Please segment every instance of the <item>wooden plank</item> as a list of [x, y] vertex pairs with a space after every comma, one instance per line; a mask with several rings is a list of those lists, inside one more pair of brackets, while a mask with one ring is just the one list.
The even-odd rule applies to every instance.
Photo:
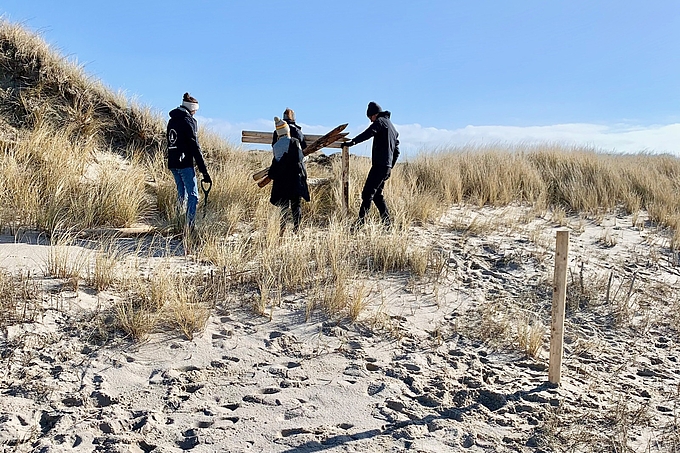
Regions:
[[[252, 131], [243, 130], [242, 133], [242, 139], [268, 139], [270, 144], [272, 137], [272, 132]], [[321, 134], [304, 134], [307, 142], [311, 143], [323, 137], [328, 134], [319, 135]], [[344, 137], [348, 135], [348, 132], [342, 132], [337, 135]]]
[[[310, 144], [307, 147], [303, 152], [304, 157], [305, 156], [309, 155], [335, 142], [341, 143], [345, 142], [344, 137], [348, 134], [342, 131], [348, 126], [347, 122], [335, 128], [328, 133], [320, 137]], [[268, 173], [269, 168], [266, 168], [253, 174], [253, 179], [257, 180]], [[270, 178], [266, 177], [257, 184], [261, 188], [267, 185], [271, 180]]]
[[161, 233], [161, 231], [155, 227], [148, 225], [132, 227], [122, 227], [118, 228], [114, 227], [107, 228], [107, 227], [94, 228], [85, 230], [79, 233], [79, 238], [88, 238], [105, 236], [109, 236], [123, 238], [136, 237], [157, 234]]
[[266, 169], [261, 170], [254, 174], [252, 176], [255, 181], [257, 181], [261, 179], [266, 176], [267, 176], [268, 170], [268, 168], [264, 168]]
[[262, 180], [257, 183], [260, 188], [264, 187], [272, 181], [268, 176], [265, 176]]
[[564, 322], [565, 316], [566, 292], [568, 258], [569, 236], [569, 230], [557, 230], [553, 294], [552, 309], [551, 332], [549, 366], [549, 382], [554, 385], [559, 385], [561, 380], [561, 367], [563, 355]]
[[[241, 139], [242, 143], [264, 144], [271, 145], [272, 137], [272, 132], [248, 131], [243, 130]], [[335, 141], [323, 147], [325, 148], [341, 148], [342, 138], [346, 137], [348, 133], [339, 133], [339, 138]], [[305, 134], [305, 141], [310, 144], [315, 142], [325, 136], [316, 134]]]

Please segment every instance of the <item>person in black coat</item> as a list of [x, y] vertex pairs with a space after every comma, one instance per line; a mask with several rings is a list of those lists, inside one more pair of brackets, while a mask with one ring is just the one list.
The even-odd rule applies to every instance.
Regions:
[[[295, 113], [291, 108], [286, 108], [283, 114], [283, 120], [289, 125], [291, 138], [296, 138], [300, 143], [303, 151], [306, 149], [307, 145], [304, 135], [301, 130], [301, 126], [297, 125], [295, 121]], [[272, 147], [277, 141], [279, 136], [274, 130], [272, 140]]]
[[294, 232], [298, 231], [301, 219], [301, 198], [310, 201], [306, 170], [303, 160], [302, 148], [299, 140], [291, 137], [289, 124], [275, 116], [274, 120], [278, 139], [272, 148], [274, 156], [267, 175], [273, 180], [270, 202], [281, 208], [281, 233], [284, 232], [287, 212], [291, 211], [294, 227]]
[[182, 105], [169, 112], [170, 119], [167, 125], [166, 135], [168, 146], [167, 154], [168, 166], [172, 173], [176, 183], [178, 198], [178, 207], [182, 206], [186, 200], [187, 205], [186, 212], [188, 226], [193, 227], [196, 215], [196, 210], [198, 203], [198, 186], [193, 163], [197, 165], [206, 183], [212, 183], [211, 179], [207, 171], [197, 136], [197, 123], [194, 116], [199, 107], [198, 101], [187, 93], [184, 93]]
[[389, 227], [391, 223], [391, 217], [383, 195], [384, 184], [391, 175], [391, 169], [396, 163], [400, 153], [399, 146], [398, 133], [391, 121], [391, 113], [383, 110], [376, 102], [369, 102], [366, 115], [372, 123], [366, 130], [342, 145], [350, 147], [373, 137], [372, 152], [372, 165], [362, 191], [362, 201], [357, 222], [357, 226], [363, 225], [365, 217], [369, 210], [372, 202], [376, 205], [384, 225]]

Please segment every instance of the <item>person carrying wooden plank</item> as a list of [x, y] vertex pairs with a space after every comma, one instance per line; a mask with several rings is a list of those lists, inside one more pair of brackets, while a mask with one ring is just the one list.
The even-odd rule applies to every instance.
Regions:
[[[302, 151], [306, 150], [307, 145], [304, 134], [301, 132], [302, 127], [296, 124], [295, 113], [292, 109], [286, 108], [283, 114], [283, 120], [289, 125], [291, 138], [296, 138], [300, 142]], [[278, 139], [278, 134], [274, 130], [272, 138], [272, 147], [276, 143]]]
[[301, 198], [309, 202], [310, 198], [307, 182], [307, 174], [303, 159], [303, 154], [300, 142], [297, 138], [291, 137], [291, 129], [288, 123], [274, 116], [276, 131], [278, 138], [272, 147], [273, 157], [271, 165], [268, 171], [268, 175], [273, 181], [270, 202], [281, 209], [281, 235], [285, 231], [286, 219], [289, 210], [292, 217], [294, 228], [294, 232], [298, 232], [301, 219]]
[[359, 216], [354, 226], [355, 229], [363, 225], [372, 202], [376, 205], [383, 223], [387, 227], [391, 227], [391, 217], [383, 195], [384, 184], [390, 176], [392, 167], [396, 164], [400, 152], [399, 147], [398, 133], [391, 121], [391, 113], [383, 110], [376, 102], [369, 102], [366, 115], [372, 123], [366, 130], [347, 142], [343, 143], [344, 146], [350, 147], [367, 140], [373, 137], [372, 152], [372, 165], [362, 191], [362, 202], [359, 212]]

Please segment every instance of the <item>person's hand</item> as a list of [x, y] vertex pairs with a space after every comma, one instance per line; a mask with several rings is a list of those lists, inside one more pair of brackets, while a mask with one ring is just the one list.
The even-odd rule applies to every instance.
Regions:
[[207, 184], [212, 184], [212, 182], [211, 178], [209, 174], [205, 173], [203, 176], [203, 182], [205, 182]]
[[343, 142], [342, 145], [344, 147], [349, 147], [354, 146], [354, 141], [352, 140], [348, 140], [350, 141]]

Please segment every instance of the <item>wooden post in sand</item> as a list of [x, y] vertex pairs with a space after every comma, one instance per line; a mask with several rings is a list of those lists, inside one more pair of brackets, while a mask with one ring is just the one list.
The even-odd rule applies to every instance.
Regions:
[[343, 208], [346, 215], [349, 213], [349, 147], [342, 145], [342, 167], [341, 182], [342, 186], [341, 191]]
[[563, 355], [563, 345], [567, 276], [567, 265], [569, 242], [569, 230], [557, 230], [553, 293], [551, 331], [549, 369], [549, 382], [554, 385], [559, 385], [561, 380], [561, 367]]

